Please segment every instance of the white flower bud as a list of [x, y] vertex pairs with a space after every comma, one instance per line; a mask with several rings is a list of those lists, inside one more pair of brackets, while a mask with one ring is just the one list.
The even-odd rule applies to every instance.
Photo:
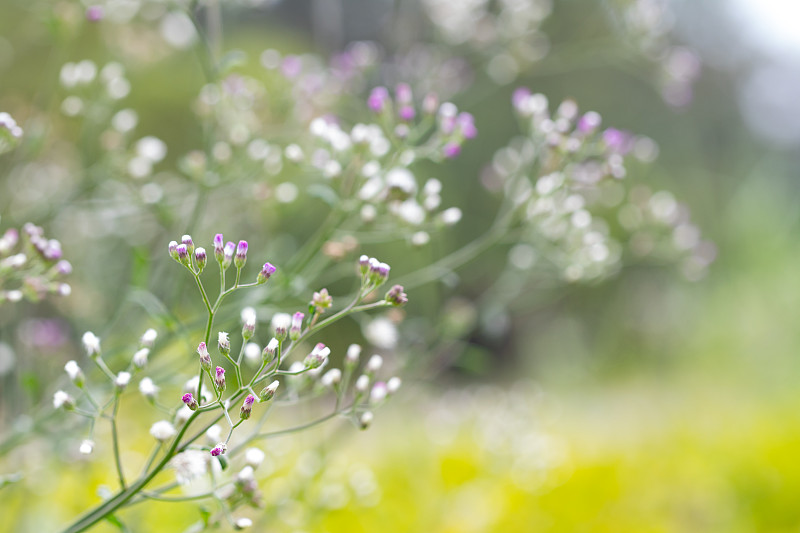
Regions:
[[133, 357], [132, 361], [135, 367], [140, 369], [144, 368], [147, 364], [150, 350], [147, 348], [142, 348], [136, 352]]
[[173, 437], [177, 432], [174, 426], [170, 422], [165, 420], [162, 420], [155, 423], [151, 426], [150, 433], [156, 440], [163, 442]]
[[88, 455], [92, 453], [94, 446], [94, 441], [86, 439], [82, 441], [79, 447], [79, 452], [84, 455]]

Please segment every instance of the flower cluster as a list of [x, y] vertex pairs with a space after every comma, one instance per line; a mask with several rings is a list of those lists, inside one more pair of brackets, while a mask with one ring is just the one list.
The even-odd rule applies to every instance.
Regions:
[[23, 130], [9, 113], [5, 112], [0, 112], [0, 155], [14, 148], [19, 142], [23, 134]]
[[42, 228], [28, 222], [23, 227], [21, 232], [13, 228], [8, 229], [0, 238], [0, 302], [16, 302], [25, 298], [32, 301], [41, 300], [48, 292], [66, 296], [71, 293], [71, 286], [61, 280], [72, 272], [72, 265], [62, 257], [61, 243], [57, 240], [45, 238]]
[[[652, 140], [612, 128], [601, 129], [601, 116], [595, 112], [579, 113], [577, 105], [571, 100], [564, 101], [551, 116], [546, 97], [520, 88], [513, 97], [514, 108], [528, 129], [528, 137], [498, 151], [484, 180], [504, 188], [524, 210], [530, 242], [557, 270], [564, 279], [571, 281], [599, 279], [612, 273], [621, 265], [626, 251], [637, 257], [651, 257], [680, 262], [689, 279], [700, 278], [714, 257], [713, 246], [701, 240], [699, 230], [689, 221], [687, 209], [666, 192], [650, 193], [631, 178], [626, 179], [631, 161], [649, 163], [655, 156], [658, 148]], [[532, 176], [533, 182], [524, 181], [523, 176]]]

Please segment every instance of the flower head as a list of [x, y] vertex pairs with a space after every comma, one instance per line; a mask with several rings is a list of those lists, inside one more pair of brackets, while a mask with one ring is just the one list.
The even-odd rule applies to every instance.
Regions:
[[142, 348], [135, 352], [132, 359], [133, 365], [139, 369], [144, 368], [147, 364], [150, 350], [147, 348]]
[[257, 283], [262, 284], [266, 282], [271, 276], [271, 275], [275, 273], [276, 269], [270, 262], [266, 262], [263, 266], [257, 277]]
[[74, 360], [69, 360], [65, 365], [64, 369], [68, 375], [70, 379], [76, 386], [80, 388], [83, 386], [85, 378], [83, 373], [79, 366]]
[[210, 452], [211, 456], [218, 457], [216, 456], [224, 455], [227, 451], [227, 447], [226, 443], [222, 442], [220, 442], [213, 448], [212, 448]]
[[125, 371], [121, 371], [115, 378], [115, 386], [121, 390], [125, 388], [129, 383], [131, 378], [131, 374]]
[[252, 407], [256, 399], [254, 395], [249, 394], [245, 399], [240, 410], [240, 418], [244, 420], [249, 419], [252, 409]]
[[82, 342], [86, 350], [88, 355], [93, 358], [99, 355], [101, 350], [100, 347], [100, 339], [91, 332], [85, 332], [82, 338]]
[[201, 367], [206, 370], [210, 370], [212, 366], [212, 361], [205, 342], [200, 342], [197, 349], [197, 352], [199, 355]]
[[214, 252], [215, 258], [220, 265], [224, 262], [224, 242], [222, 234], [216, 234], [213, 241], [214, 247]]
[[380, 86], [372, 89], [368, 98], [368, 106], [373, 112], [380, 113], [385, 109], [390, 99], [389, 90], [385, 87]]
[[262, 402], [269, 401], [273, 398], [277, 390], [279, 385], [279, 381], [275, 380], [269, 385], [264, 388], [259, 395]]
[[289, 337], [294, 341], [299, 339], [302, 329], [304, 314], [300, 312], [296, 312], [292, 318], [291, 326], [289, 332]]
[[195, 248], [193, 241], [190, 235], [182, 235], [182, 239], [181, 243], [187, 247], [187, 253], [191, 255], [194, 252]]
[[385, 300], [395, 306], [400, 306], [405, 305], [408, 301], [408, 297], [404, 292], [404, 288], [400, 285], [395, 285], [385, 294]]
[[273, 329], [275, 337], [281, 340], [285, 339], [287, 335], [292, 319], [290, 315], [286, 313], [278, 313], [273, 316], [271, 321], [271, 325]]
[[222, 354], [227, 355], [230, 353], [230, 342], [229, 337], [227, 332], [218, 332], [218, 348]]
[[158, 392], [159, 388], [155, 385], [151, 378], [145, 377], [140, 381], [139, 386], [139, 391], [145, 398], [149, 400], [153, 400]]
[[72, 410], [75, 406], [75, 402], [73, 398], [69, 394], [62, 390], [58, 390], [54, 395], [53, 400], [53, 404], [54, 408], [59, 409]]
[[234, 262], [237, 269], [241, 269], [245, 264], [247, 256], [248, 244], [246, 241], [242, 240], [238, 244], [236, 250]]
[[193, 411], [197, 410], [199, 406], [198, 402], [191, 393], [187, 393], [182, 396], [182, 402]]
[[203, 247], [198, 247], [195, 251], [195, 260], [197, 265], [198, 273], [201, 273], [204, 269], [207, 262], [207, 256], [206, 251]]
[[317, 313], [321, 314], [331, 307], [332, 303], [332, 298], [329, 294], [327, 289], [324, 288], [319, 291], [313, 293], [311, 304], [314, 308]]
[[92, 453], [94, 446], [94, 441], [86, 439], [81, 442], [79, 448], [79, 452], [84, 455], [89, 455]]
[[162, 420], [155, 423], [151, 426], [150, 433], [156, 440], [163, 442], [175, 436], [177, 432], [174, 426], [168, 420]]
[[272, 362], [276, 355], [279, 345], [278, 339], [273, 337], [264, 349], [262, 353], [262, 360], [264, 364], [268, 364]]
[[140, 339], [140, 346], [148, 348], [152, 348], [153, 345], [158, 335], [155, 329], [149, 328], [151, 329], [146, 330]]
[[304, 365], [308, 368], [314, 369], [319, 368], [326, 363], [331, 350], [322, 343], [317, 343], [304, 361]]
[[215, 372], [214, 381], [215, 387], [218, 392], [224, 392], [226, 387], [225, 370], [221, 367], [217, 366]]

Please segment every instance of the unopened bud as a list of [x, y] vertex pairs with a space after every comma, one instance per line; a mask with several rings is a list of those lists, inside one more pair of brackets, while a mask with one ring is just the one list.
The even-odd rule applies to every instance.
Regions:
[[179, 260], [177, 248], [179, 244], [175, 241], [170, 241], [168, 245], [168, 248], [169, 254], [173, 259], [177, 261]]
[[289, 332], [289, 337], [294, 341], [298, 340], [300, 336], [302, 329], [302, 325], [304, 317], [304, 314], [300, 312], [296, 312], [293, 316], [291, 326]]
[[279, 385], [279, 381], [275, 380], [269, 385], [264, 388], [259, 395], [262, 402], [269, 401], [274, 397]]
[[75, 400], [69, 394], [62, 390], [58, 390], [54, 395], [53, 400], [53, 404], [54, 408], [58, 409], [62, 409], [69, 411], [73, 410], [75, 407]]
[[225, 370], [221, 367], [217, 366], [215, 372], [214, 383], [215, 387], [218, 392], [224, 392], [226, 387]]
[[144, 368], [147, 364], [150, 350], [147, 348], [142, 348], [135, 353], [132, 359], [133, 365], [139, 369]]
[[209, 353], [205, 342], [202, 342], [198, 345], [197, 352], [199, 355], [201, 367], [205, 370], [210, 370], [212, 366], [212, 360]]
[[351, 344], [348, 348], [346, 353], [345, 362], [346, 365], [351, 368], [356, 366], [359, 361], [361, 350], [361, 346], [357, 344]]
[[252, 338], [254, 334], [256, 322], [257, 317], [254, 309], [249, 307], [243, 310], [242, 313], [243, 326], [242, 331], [242, 336], [245, 342]]
[[232, 242], [226, 242], [224, 249], [222, 267], [224, 271], [231, 265], [236, 248], [236, 245]]
[[282, 341], [286, 338], [291, 322], [291, 316], [286, 313], [277, 313], [272, 317], [271, 323], [274, 333], [275, 337]]
[[337, 368], [333, 368], [324, 374], [320, 380], [320, 383], [324, 386], [329, 388], [339, 384], [342, 378], [342, 372]]
[[267, 262], [263, 266], [257, 277], [257, 283], [262, 284], [266, 282], [271, 276], [271, 275], [275, 273], [276, 269], [271, 263]]
[[366, 368], [366, 372], [373, 374], [380, 370], [383, 364], [383, 358], [379, 355], [376, 354], [371, 356], [367, 363]]
[[370, 382], [369, 376], [363, 374], [355, 381], [355, 387], [356, 391], [360, 393], [364, 393], [368, 390]]
[[117, 376], [114, 382], [117, 388], [121, 390], [125, 389], [129, 383], [131, 378], [131, 374], [125, 371], [121, 371]]
[[403, 306], [408, 302], [408, 298], [404, 290], [403, 286], [399, 285], [395, 285], [385, 294], [385, 300], [395, 306]]
[[182, 264], [186, 266], [190, 266], [189, 254], [187, 246], [184, 244], [179, 244], [176, 249], [178, 257], [178, 261]]
[[264, 349], [262, 353], [262, 359], [264, 364], [268, 364], [272, 362], [276, 355], [279, 344], [278, 339], [273, 337]]
[[86, 350], [89, 357], [93, 358], [97, 357], [100, 353], [100, 339], [91, 332], [85, 332], [82, 338], [82, 342]]
[[369, 269], [370, 259], [367, 255], [362, 255], [359, 259], [359, 268], [362, 275], [366, 275]]
[[359, 425], [362, 430], [366, 429], [371, 425], [373, 418], [373, 414], [369, 411], [365, 411], [359, 418]]
[[241, 269], [245, 265], [247, 256], [248, 244], [245, 240], [240, 240], [236, 249], [234, 262], [237, 269]]
[[249, 419], [252, 411], [252, 407], [254, 403], [256, 398], [252, 394], [248, 394], [243, 403], [240, 412], [240, 418], [244, 420]]
[[373, 404], [377, 404], [383, 401], [386, 397], [388, 393], [388, 389], [386, 383], [382, 382], [375, 383], [370, 392], [370, 400]]
[[204, 269], [206, 265], [207, 261], [207, 256], [206, 251], [203, 247], [198, 247], [195, 251], [195, 260], [197, 265], [198, 273], [201, 273]]
[[222, 234], [216, 234], [213, 241], [214, 247], [214, 252], [215, 258], [220, 265], [222, 265], [224, 261], [224, 243]]
[[195, 247], [191, 237], [190, 235], [183, 235], [182, 238], [182, 244], [184, 244], [187, 248], [187, 252], [191, 255], [195, 251]]
[[140, 346], [148, 348], [152, 348], [155, 341], [157, 337], [157, 331], [151, 328], [146, 330], [140, 339]]
[[318, 343], [313, 349], [309, 355], [305, 358], [304, 363], [305, 367], [313, 369], [319, 368], [326, 362], [331, 350], [322, 343]]
[[75, 360], [69, 360], [65, 365], [64, 369], [68, 375], [70, 379], [78, 388], [82, 388], [85, 381], [85, 377], [82, 371], [78, 365]]
[[191, 410], [195, 411], [200, 407], [197, 400], [191, 393], [187, 393], [182, 396], [183, 403]]
[[399, 377], [393, 377], [388, 380], [387, 385], [387, 393], [390, 395], [394, 394], [401, 388], [402, 382]]

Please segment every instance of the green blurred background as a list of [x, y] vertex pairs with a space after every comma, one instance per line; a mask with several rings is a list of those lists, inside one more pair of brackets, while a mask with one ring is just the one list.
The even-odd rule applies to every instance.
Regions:
[[[797, 531], [800, 526], [800, 368], [798, 208], [798, 142], [790, 128], [800, 117], [785, 93], [797, 95], [798, 52], [785, 43], [778, 54], [748, 43], [746, 28], [761, 19], [730, 15], [733, 2], [677, 3], [676, 37], [697, 46], [706, 64], [690, 106], [676, 111], [661, 100], [648, 63], [597, 50], [595, 43], [614, 35], [602, 17], [606, 2], [558, 0], [544, 28], [553, 44], [551, 58], [504, 87], [492, 83], [480, 72], [455, 102], [474, 113], [481, 135], [458, 160], [430, 170], [445, 183], [445, 204], [461, 206], [467, 216], [432, 243], [435, 256], [472, 240], [490, 223], [498, 202], [479, 185], [478, 171], [516, 130], [508, 102], [513, 88], [524, 84], [556, 101], [569, 97], [603, 115], [605, 123], [646, 135], [657, 141], [661, 153], [647, 179], [685, 199], [701, 229], [719, 248], [707, 278], [690, 284], [665, 267], [631, 267], [603, 284], [525, 291], [505, 309], [509, 327], [498, 333], [489, 319], [469, 325], [465, 336], [418, 357], [449, 361], [409, 375], [404, 391], [366, 433], [325, 428], [267, 448], [275, 470], [261, 486], [278, 503], [267, 511], [262, 531], [317, 532], [527, 532], [531, 531], [696, 532]], [[77, 350], [79, 334], [91, 328], [122, 346], [147, 326], [147, 291], [157, 294], [189, 287], [166, 263], [163, 243], [186, 230], [210, 236], [217, 228], [247, 236], [274, 255], [295, 250], [323, 218], [313, 199], [266, 213], [255, 206], [235, 217], [231, 201], [205, 212], [193, 230], [179, 209], [153, 214], [163, 229], [145, 242], [125, 242], [116, 235], [69, 234], [61, 213], [93, 201], [81, 195], [17, 202], [18, 187], [37, 188], [18, 173], [25, 157], [44, 159], [45, 142], [0, 159], [0, 211], [4, 227], [34, 219], [65, 244], [66, 255], [76, 264], [72, 299], [0, 310], [1, 341], [15, 348], [15, 361], [0, 377], [0, 425], [6, 435], [14, 433], [19, 413], [47, 401], [51, 381]], [[49, 9], [68, 14], [73, 3], [2, 0], [0, 14], [0, 110], [17, 110], [18, 119], [38, 116], [32, 109], [58, 108], [56, 77], [61, 62], [89, 57], [101, 63], [119, 54], [98, 27], [58, 23]], [[254, 66], [262, 49], [322, 53], [355, 39], [381, 39], [388, 50], [404, 50], [426, 35], [413, 23], [419, 15], [411, 2], [346, 2], [340, 27], [319, 22], [318, 4], [295, 1], [249, 12], [236, 5], [226, 12], [225, 47], [243, 49]], [[27, 472], [25, 480], [0, 489], [1, 531], [51, 531], [94, 502], [99, 485], [113, 485], [108, 449], [98, 449], [91, 463], [72, 461], [66, 440], [28, 442], [2, 459], [0, 473]], [[167, 141], [171, 160], [202, 142], [190, 110], [203, 74], [189, 51], [128, 65], [134, 91], [128, 103], [139, 111], [141, 129]], [[461, 270], [458, 286], [439, 284], [409, 292], [408, 316], [433, 319], [482, 293], [508, 258], [501, 245]], [[136, 531], [180, 531], [198, 517], [193, 504], [154, 504], [129, 510]], [[56, 350], [35, 347], [19, 334], [22, 317], [59, 318], [66, 339]], [[404, 244], [370, 247], [388, 258], [399, 275], [425, 263], [425, 253], [406, 254]], [[193, 315], [194, 293], [174, 297], [183, 316]], [[352, 325], [330, 343], [341, 349], [358, 330]], [[247, 193], [234, 183], [221, 196]], [[70, 139], [70, 125], [58, 121], [59, 133]], [[763, 71], [785, 73], [755, 83]], [[146, 454], [145, 437], [130, 442]]]

